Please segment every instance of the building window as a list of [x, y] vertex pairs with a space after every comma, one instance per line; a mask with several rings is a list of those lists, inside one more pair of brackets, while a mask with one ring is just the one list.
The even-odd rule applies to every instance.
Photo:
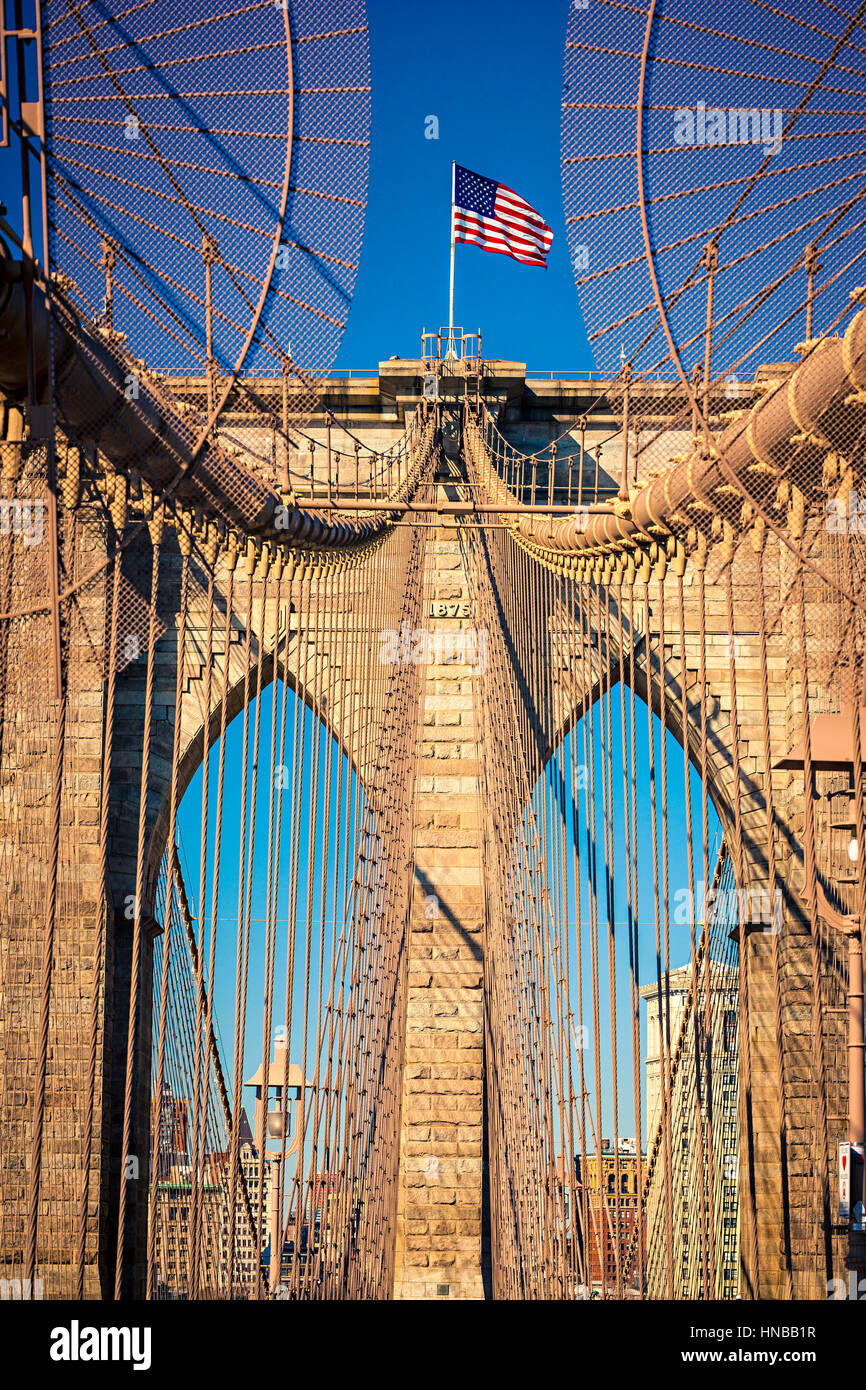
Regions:
[[723, 1038], [723, 1050], [729, 1053], [734, 1051], [736, 1047], [736, 1040], [737, 1024], [736, 1015], [733, 1010], [727, 1010], [724, 1017]]

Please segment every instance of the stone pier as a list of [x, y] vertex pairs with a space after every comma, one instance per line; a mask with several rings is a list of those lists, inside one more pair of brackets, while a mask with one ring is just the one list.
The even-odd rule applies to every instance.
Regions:
[[[416, 793], [414, 874], [395, 1271], [395, 1297], [403, 1299], [480, 1299], [486, 1296], [489, 1256], [483, 1184], [484, 1144], [482, 953], [484, 908], [476, 735], [472, 683], [483, 677], [483, 651], [470, 628], [469, 593], [455, 529], [432, 530], [427, 555], [428, 628], [431, 642], [423, 689], [421, 755]], [[452, 660], [440, 659], [450, 648]]]

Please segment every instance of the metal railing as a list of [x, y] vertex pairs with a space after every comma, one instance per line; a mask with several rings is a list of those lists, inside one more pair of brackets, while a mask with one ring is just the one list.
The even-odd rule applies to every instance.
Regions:
[[[463, 333], [462, 329], [453, 329], [453, 338], [446, 327], [436, 332], [423, 332], [422, 340], [422, 361], [429, 362], [448, 360], [473, 363], [480, 360], [480, 334]], [[607, 385], [611, 380], [610, 374], [593, 368], [576, 367], [564, 369], [545, 369], [525, 368], [525, 380], [594, 382]], [[379, 377], [380, 365], [367, 368], [333, 367], [328, 374], [329, 379], [367, 379]], [[673, 384], [675, 379], [657, 372], [640, 380]]]
[[[581, 381], [607, 383], [611, 380], [609, 374], [593, 368], [575, 367], [566, 369], [541, 369], [527, 368], [525, 374], [526, 380], [569, 381]], [[436, 333], [424, 333], [422, 361], [447, 360], [452, 341], [446, 328]], [[463, 362], [474, 362], [480, 360], [480, 352], [466, 350], [481, 336], [476, 334], [462, 334], [462, 330], [455, 330], [454, 344], [456, 349], [451, 360]], [[332, 379], [366, 379], [378, 377], [380, 368], [378, 364], [369, 368], [334, 367], [329, 371], [328, 377]], [[642, 380], [662, 382], [673, 380], [657, 373]]]
[[426, 360], [440, 360], [463, 361], [480, 359], [482, 339], [481, 332], [465, 332], [462, 327], [452, 325], [440, 327], [437, 331], [422, 330], [422, 357]]

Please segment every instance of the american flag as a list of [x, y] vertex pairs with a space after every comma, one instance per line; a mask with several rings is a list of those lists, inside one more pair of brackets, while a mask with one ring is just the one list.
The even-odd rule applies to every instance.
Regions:
[[507, 186], [455, 164], [452, 231], [454, 241], [477, 244], [485, 250], [507, 255], [526, 264], [546, 267], [546, 260], [553, 238], [552, 230], [532, 206]]

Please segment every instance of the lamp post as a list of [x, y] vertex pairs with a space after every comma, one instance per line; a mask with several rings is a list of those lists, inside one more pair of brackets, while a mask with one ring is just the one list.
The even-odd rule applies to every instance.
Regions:
[[[274, 1039], [274, 1060], [269, 1062], [266, 1079], [261, 1066], [245, 1085], [255, 1089], [255, 1134], [270, 1166], [271, 1180], [267, 1226], [270, 1253], [269, 1290], [272, 1294], [279, 1284], [282, 1248], [280, 1225], [281, 1196], [283, 1188], [283, 1161], [299, 1151], [301, 1129], [298, 1113], [302, 1088], [302, 1075], [300, 1067], [287, 1061], [287, 1041], [284, 1029], [279, 1029]], [[310, 1090], [312, 1084], [308, 1081], [304, 1089]], [[268, 1148], [269, 1143], [278, 1147]]]

